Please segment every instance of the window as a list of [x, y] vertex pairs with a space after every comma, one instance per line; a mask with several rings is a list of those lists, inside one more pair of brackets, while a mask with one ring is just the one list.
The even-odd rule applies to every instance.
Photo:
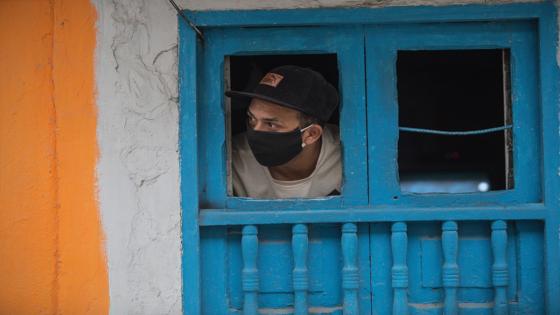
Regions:
[[[318, 72], [331, 84], [337, 88], [339, 85], [338, 64], [336, 54], [304, 54], [282, 55], [270, 54], [268, 55], [241, 55], [227, 56], [224, 61], [225, 90], [246, 91], [253, 91], [261, 78], [269, 71], [277, 67], [287, 65], [294, 65], [311, 69]], [[226, 106], [226, 122], [229, 123], [227, 140], [228, 148], [228, 196], [234, 196], [232, 177], [232, 161], [231, 154], [232, 150], [231, 146], [233, 137], [239, 137], [246, 129], [246, 120], [248, 107], [250, 102], [250, 98], [234, 98], [225, 98]], [[337, 108], [326, 124], [339, 126], [339, 112]], [[338, 129], [334, 128], [329, 128], [337, 133], [335, 138], [339, 138]]]
[[[310, 66], [323, 74], [339, 91], [340, 103], [337, 114], [333, 115], [331, 122], [338, 123], [342, 148], [343, 184], [340, 195], [309, 199], [305, 199], [306, 207], [313, 209], [338, 207], [343, 204], [352, 205], [367, 205], [367, 168], [366, 125], [363, 46], [363, 33], [355, 32], [355, 27], [317, 28], [312, 27], [303, 29], [281, 28], [257, 29], [221, 29], [206, 33], [205, 49], [213, 52], [203, 59], [202, 68], [198, 81], [204, 91], [197, 105], [201, 133], [199, 138], [204, 155], [204, 160], [199, 169], [203, 189], [200, 202], [208, 207], [221, 207], [251, 209], [256, 209], [262, 207], [259, 199], [233, 197], [228, 177], [230, 165], [228, 158], [231, 136], [242, 130], [243, 126], [239, 121], [244, 112], [234, 111], [240, 104], [230, 104], [224, 92], [228, 87], [245, 89], [251, 78], [245, 67], [251, 64], [264, 70], [279, 64], [293, 63]], [[273, 200], [267, 207], [271, 209], [288, 208], [302, 201], [292, 200]], [[239, 40], [240, 35], [252, 40]]]
[[[308, 209], [329, 209], [343, 206], [430, 205], [445, 205], [452, 201], [455, 205], [530, 203], [542, 201], [542, 173], [540, 107], [539, 100], [537, 44], [538, 25], [532, 19], [523, 19], [518, 21], [500, 20], [492, 22], [457, 21], [453, 23], [439, 23], [373, 24], [365, 20], [359, 25], [291, 27], [276, 27], [212, 28], [205, 31], [204, 55], [199, 60], [197, 110], [201, 164], [199, 168], [201, 193], [199, 202], [208, 208], [257, 209], [263, 204], [250, 198], [238, 198], [232, 194], [230, 159], [232, 137], [243, 131], [244, 104], [230, 104], [224, 93], [227, 88], [248, 89], [259, 71], [263, 72], [277, 65], [293, 63], [312, 67], [322, 72], [338, 89], [341, 97], [338, 115], [331, 121], [339, 125], [343, 165], [343, 187], [339, 196], [299, 200], [273, 200], [266, 205], [271, 209], [288, 209], [304, 201]], [[453, 190], [449, 184], [442, 190], [414, 190], [410, 185], [411, 181], [449, 180], [471, 183], [471, 187]], [[473, 131], [497, 127], [505, 129], [486, 134], [463, 136], [444, 136], [408, 132], [405, 127], [445, 131]]]
[[[541, 200], [540, 169], [540, 136], [538, 92], [534, 77], [537, 64], [534, 58], [536, 25], [530, 22], [504, 22], [495, 24], [479, 23], [459, 23], [445, 25], [410, 25], [395, 27], [386, 26], [373, 28], [366, 34], [367, 92], [370, 201], [377, 204], [446, 206], [450, 203], [465, 205], [481, 203], [504, 204], [515, 202], [537, 202]], [[416, 128], [441, 131], [474, 131], [492, 128], [505, 128], [497, 132], [465, 136], [452, 136], [410, 132], [404, 128]], [[421, 183], [421, 188], [413, 187], [413, 183]], [[427, 189], [429, 183], [436, 185], [431, 189]]]
[[[398, 165], [401, 190], [406, 192], [425, 193], [437, 192], [444, 193], [452, 193], [481, 192], [512, 189], [514, 183], [512, 146], [513, 142], [511, 129], [478, 134], [474, 131], [511, 125], [511, 110], [509, 58], [509, 49], [486, 49], [479, 50], [406, 51], [399, 51], [397, 58], [397, 80], [399, 115], [399, 126], [422, 128], [429, 130], [413, 132], [400, 130], [398, 147]], [[440, 134], [427, 133], [435, 131], [453, 131]]]

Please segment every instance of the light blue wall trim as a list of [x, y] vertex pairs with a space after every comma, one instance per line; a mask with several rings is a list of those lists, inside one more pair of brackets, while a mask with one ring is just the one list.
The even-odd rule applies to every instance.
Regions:
[[442, 224], [442, 246], [444, 261], [442, 268], [442, 281], [444, 289], [444, 313], [447, 315], [458, 315], [457, 294], [457, 288], [460, 282], [460, 276], [459, 267], [457, 263], [458, 243], [458, 224], [454, 221], [447, 221]]
[[560, 303], [557, 299], [560, 295], [560, 264], [556, 263], [560, 260], [560, 244], [559, 240], [560, 230], [560, 181], [560, 150], [559, 134], [560, 90], [560, 72], [556, 60], [558, 40], [558, 15], [553, 13], [558, 10], [551, 5], [549, 14], [543, 14], [539, 20], [539, 31], [540, 91], [541, 101], [543, 110], [541, 119], [543, 132], [543, 143], [542, 147], [543, 169], [544, 202], [548, 210], [548, 217], [545, 224], [545, 244], [546, 286], [545, 295], [548, 314], [560, 314]]
[[555, 8], [551, 0], [540, 3], [530, 3], [495, 5], [470, 5], [436, 6], [395, 7], [373, 8], [338, 8], [304, 9], [253, 10], [201, 11], [185, 12], [196, 25], [204, 27], [275, 26], [299, 26], [322, 25], [409, 23], [449, 22], [464, 21], [499, 20], [512, 20], [538, 18], [548, 15]]
[[391, 231], [391, 241], [393, 264], [391, 270], [393, 293], [393, 314], [399, 314], [408, 315], [409, 313], [408, 295], [409, 281], [409, 270], [407, 264], [408, 241], [407, 230], [407, 224], [403, 222], [396, 222], [392, 224]]
[[293, 263], [294, 267], [292, 273], [294, 296], [294, 315], [308, 315], [308, 299], [309, 279], [308, 264], [309, 242], [307, 225], [303, 224], [295, 224], [292, 228], [292, 241]]
[[180, 104], [179, 140], [180, 158], [181, 183], [182, 233], [182, 272], [183, 294], [183, 313], [196, 315], [200, 313], [200, 302], [201, 298], [200, 291], [201, 286], [200, 275], [200, 232], [198, 218], [199, 212], [198, 164], [197, 119], [198, 115], [197, 104], [197, 93], [198, 89], [197, 80], [197, 41], [195, 32], [179, 17], [179, 82]]
[[420, 208], [400, 207], [366, 208], [320, 209], [309, 211], [305, 209], [295, 210], [279, 210], [275, 212], [254, 210], [234, 211], [227, 209], [209, 209], [201, 210], [200, 219], [200, 225], [207, 226], [251, 224], [311, 223], [358, 222], [382, 222], [405, 221], [436, 221], [459, 220], [545, 220], [548, 215], [548, 210], [541, 205], [523, 205], [521, 206], [495, 207], [430, 207]]

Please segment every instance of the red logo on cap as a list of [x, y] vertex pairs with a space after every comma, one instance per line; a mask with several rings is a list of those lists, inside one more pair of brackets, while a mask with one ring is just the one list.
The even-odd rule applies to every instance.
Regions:
[[272, 87], [277, 87], [277, 85], [281, 82], [284, 77], [281, 75], [274, 73], [267, 73], [262, 79], [259, 84], [263, 84], [268, 85]]

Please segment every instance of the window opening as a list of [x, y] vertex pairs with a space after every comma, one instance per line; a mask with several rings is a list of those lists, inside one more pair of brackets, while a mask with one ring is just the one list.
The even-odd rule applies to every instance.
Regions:
[[[397, 82], [400, 126], [445, 131], [472, 131], [512, 125], [509, 55], [509, 49], [481, 49], [474, 50], [399, 51], [397, 58]], [[398, 145], [398, 162], [401, 191], [412, 193], [457, 193], [480, 192], [513, 189], [513, 171], [512, 132], [510, 127], [499, 131], [458, 136], [405, 131], [401, 129]]]
[[[246, 91], [252, 91], [259, 83], [262, 77], [269, 71], [277, 67], [285, 65], [294, 65], [311, 69], [320, 73], [328, 82], [334, 86], [339, 94], [340, 99], [338, 62], [336, 54], [284, 54], [282, 55], [246, 55], [226, 56], [224, 64], [225, 90]], [[225, 101], [227, 144], [227, 151], [228, 155], [227, 164], [227, 174], [228, 196], [234, 196], [232, 177], [232, 164], [231, 160], [232, 144], [232, 139], [242, 133], [246, 131], [247, 121], [247, 110], [251, 102], [251, 98], [226, 97]], [[339, 126], [339, 112], [341, 103], [339, 107], [334, 111], [327, 124]]]

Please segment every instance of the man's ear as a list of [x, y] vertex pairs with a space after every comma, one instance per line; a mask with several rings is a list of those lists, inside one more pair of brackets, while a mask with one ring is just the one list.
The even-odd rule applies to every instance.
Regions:
[[319, 140], [323, 132], [323, 128], [319, 125], [318, 124], [314, 124], [304, 131], [303, 136], [302, 142], [307, 146], [312, 144]]

